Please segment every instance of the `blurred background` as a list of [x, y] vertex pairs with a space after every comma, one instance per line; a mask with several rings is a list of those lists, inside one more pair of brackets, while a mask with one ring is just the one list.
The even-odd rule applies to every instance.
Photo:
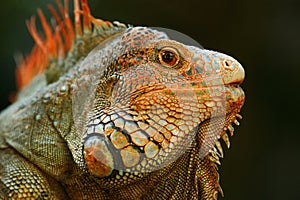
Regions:
[[[300, 119], [299, 115], [300, 106], [300, 0], [257, 0], [247, 1], [229, 0], [225, 1], [177, 0], [171, 1], [147, 0], [143, 1], [133, 0], [128, 1], [116, 0], [89, 0], [93, 15], [111, 21], [116, 20], [134, 25], [142, 25], [169, 28], [184, 33], [193, 38], [206, 48], [224, 52], [238, 59], [243, 65], [246, 71], [246, 79], [243, 85], [247, 98], [242, 114], [241, 126], [236, 128], [235, 136], [231, 140], [231, 149], [225, 151], [225, 156], [219, 169], [221, 176], [221, 184], [225, 194], [224, 200], [281, 199], [300, 199], [299, 189], [300, 185]], [[2, 109], [9, 105], [8, 96], [16, 91], [14, 76], [15, 65], [14, 56], [19, 53], [28, 54], [33, 44], [24, 22], [32, 15], [36, 15], [36, 8], [40, 7], [48, 14], [46, 5], [55, 1], [49, 0], [11, 0], [1, 2], [0, 23], [2, 27], [0, 34], [0, 108]]]

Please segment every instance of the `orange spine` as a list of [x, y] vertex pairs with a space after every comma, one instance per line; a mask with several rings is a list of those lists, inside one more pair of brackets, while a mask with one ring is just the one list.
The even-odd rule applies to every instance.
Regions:
[[[21, 60], [16, 69], [16, 78], [17, 86], [20, 90], [27, 85], [33, 78], [33, 77], [42, 72], [48, 67], [50, 58], [64, 57], [71, 48], [76, 35], [82, 36], [85, 31], [91, 32], [92, 28], [92, 22], [94, 18], [91, 15], [87, 0], [74, 0], [74, 10], [75, 18], [74, 20], [75, 24], [73, 25], [72, 21], [69, 17], [68, 8], [68, 0], [64, 0], [64, 4], [63, 6], [59, 0], [55, 0], [60, 13], [57, 12], [52, 5], [47, 5], [56, 22], [53, 26], [49, 25], [42, 11], [38, 8], [37, 12], [43, 28], [44, 35], [39, 34], [36, 28], [35, 22], [36, 18], [33, 16], [26, 23], [29, 31], [35, 43], [35, 45], [29, 55]], [[83, 15], [83, 22], [81, 22], [81, 15]], [[80, 5], [82, 7], [81, 11]]]

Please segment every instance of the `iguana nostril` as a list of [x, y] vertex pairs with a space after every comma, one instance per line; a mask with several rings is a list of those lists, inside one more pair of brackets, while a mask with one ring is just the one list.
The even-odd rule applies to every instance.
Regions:
[[232, 61], [228, 60], [224, 60], [223, 63], [224, 68], [227, 69], [232, 70], [230, 71], [234, 70], [234, 68], [232, 64]]
[[228, 66], [232, 65], [231, 64], [229, 61], [225, 61], [225, 65]]

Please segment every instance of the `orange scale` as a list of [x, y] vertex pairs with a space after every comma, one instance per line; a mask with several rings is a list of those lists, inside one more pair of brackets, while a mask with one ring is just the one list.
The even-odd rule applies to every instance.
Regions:
[[136, 131], [136, 132], [130, 135], [133, 143], [137, 145], [138, 146], [142, 146], [146, 145], [149, 141], [146, 135], [140, 131]]
[[127, 167], [132, 167], [138, 164], [140, 160], [140, 154], [134, 147], [130, 146], [129, 146], [125, 148], [120, 151], [120, 152], [124, 166]]
[[165, 137], [165, 138], [169, 140], [172, 136], [171, 132], [169, 131], [167, 131], [163, 133]]
[[111, 135], [110, 137], [111, 141], [115, 147], [115, 148], [120, 149], [124, 147], [129, 145], [129, 143], [125, 135], [122, 133], [118, 131], [114, 131]]
[[164, 136], [160, 133], [158, 132], [153, 138], [154, 140], [158, 142], [162, 142], [164, 140]]
[[154, 142], [150, 141], [151, 142], [147, 143], [144, 149], [145, 154], [148, 158], [152, 158], [156, 156], [158, 154], [159, 150], [158, 144], [157, 146]]
[[164, 149], [168, 148], [169, 144], [170, 143], [166, 140], [163, 140], [162, 144], [161, 142], [161, 147]]

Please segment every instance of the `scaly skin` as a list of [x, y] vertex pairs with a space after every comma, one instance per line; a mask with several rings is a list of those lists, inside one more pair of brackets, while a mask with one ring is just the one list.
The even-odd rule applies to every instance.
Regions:
[[[233, 132], [232, 122], [238, 123], [236, 119], [245, 99], [243, 91], [239, 86], [244, 78], [244, 71], [241, 65], [231, 57], [220, 53], [185, 45], [169, 39], [166, 34], [144, 27], [128, 28], [121, 24], [105, 26], [97, 24], [94, 18], [90, 17], [86, 1], [82, 1], [84, 17], [85, 32], [77, 28], [77, 38], [64, 59], [47, 60], [48, 70], [38, 76], [19, 95], [17, 101], [0, 114], [0, 199], [19, 199], [23, 198], [46, 199], [217, 199], [218, 192], [222, 192], [218, 182], [219, 176], [216, 169], [216, 164], [223, 155], [219, 140], [221, 137], [229, 148], [229, 141], [226, 131]], [[88, 20], [95, 25], [93, 33]]]

